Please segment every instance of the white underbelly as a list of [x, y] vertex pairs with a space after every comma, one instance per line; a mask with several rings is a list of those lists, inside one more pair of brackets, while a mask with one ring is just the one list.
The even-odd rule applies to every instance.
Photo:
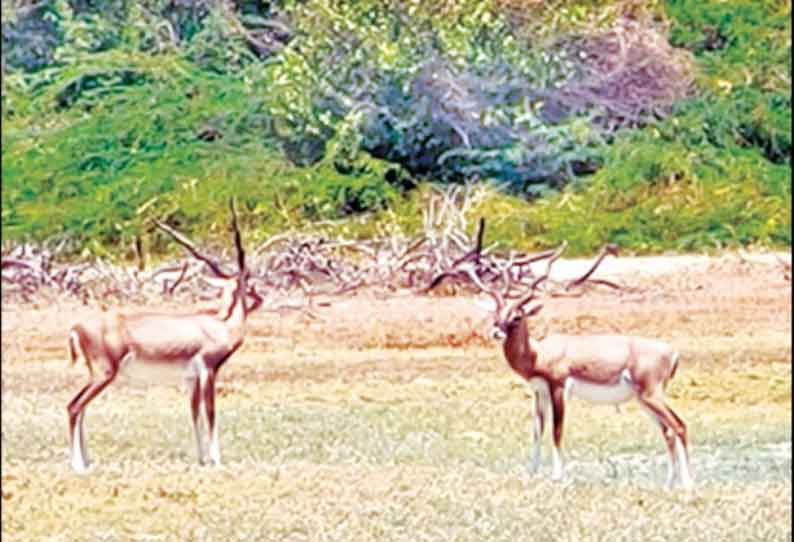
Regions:
[[149, 361], [143, 362], [135, 358], [128, 358], [121, 363], [118, 376], [123, 382], [134, 385], [154, 385], [158, 384], [167, 385], [180, 385], [197, 376], [196, 372], [191, 365], [163, 362], [155, 362]]
[[566, 381], [566, 395], [576, 397], [592, 403], [617, 404], [625, 402], [633, 398], [635, 394], [631, 381], [628, 377], [621, 377], [619, 381], [615, 385], [596, 384], [570, 376]]

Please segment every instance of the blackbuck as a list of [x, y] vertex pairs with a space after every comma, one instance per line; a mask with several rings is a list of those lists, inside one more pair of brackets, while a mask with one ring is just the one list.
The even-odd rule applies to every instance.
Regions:
[[[71, 465], [76, 472], [85, 472], [89, 466], [84, 419], [86, 406], [115, 380], [120, 373], [161, 375], [164, 370], [175, 372], [186, 379], [191, 392], [190, 405], [200, 464], [210, 460], [215, 466], [221, 463], [215, 407], [215, 385], [219, 369], [242, 345], [246, 331], [246, 316], [263, 302], [253, 287], [248, 288], [245, 256], [234, 205], [231, 201], [231, 222], [237, 256], [237, 273], [226, 273], [215, 261], [200, 253], [189, 240], [163, 223], [156, 222], [157, 226], [170, 234], [195, 257], [205, 263], [217, 278], [207, 281], [220, 288], [220, 306], [216, 311], [206, 310], [183, 314], [171, 314], [144, 312], [114, 312], [78, 323], [70, 329], [68, 343], [72, 365], [81, 355], [89, 369], [90, 381], [74, 397], [68, 405]], [[210, 438], [207, 455], [206, 439], [201, 428], [203, 418]], [[250, 304], [246, 303], [249, 297], [254, 301]]]
[[[668, 450], [668, 468], [666, 487], [671, 488], [675, 482], [677, 466], [681, 486], [688, 489], [694, 485], [690, 471], [686, 423], [665, 403], [665, 388], [675, 375], [680, 356], [668, 343], [648, 338], [623, 335], [574, 335], [552, 334], [539, 341], [530, 336], [529, 319], [538, 314], [544, 305], [538, 304], [527, 308], [536, 297], [539, 287], [549, 279], [552, 265], [565, 248], [564, 244], [555, 251], [543, 253], [547, 262], [546, 272], [517, 292], [508, 264], [504, 265], [500, 288], [488, 286], [481, 280], [476, 265], [466, 261], [456, 268], [436, 276], [427, 289], [431, 289], [449, 277], [467, 276], [476, 288], [492, 298], [494, 318], [491, 336], [502, 341], [504, 355], [510, 367], [533, 387], [535, 401], [532, 425], [535, 448], [529, 464], [529, 471], [536, 472], [541, 462], [541, 443], [547, 415], [550, 411], [553, 426], [552, 479], [560, 481], [565, 473], [561, 449], [566, 403], [572, 395], [593, 403], [618, 405], [634, 398], [659, 426]], [[563, 289], [567, 291], [586, 282], [607, 254], [616, 254], [616, 247], [608, 244], [585, 275], [567, 283]], [[592, 280], [596, 283], [616, 286], [608, 281]]]

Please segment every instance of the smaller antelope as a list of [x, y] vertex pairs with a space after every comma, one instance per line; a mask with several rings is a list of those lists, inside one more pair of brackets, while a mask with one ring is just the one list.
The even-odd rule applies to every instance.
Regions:
[[[244, 253], [233, 202], [231, 208], [238, 267], [237, 274], [224, 273], [218, 264], [198, 252], [189, 240], [162, 223], [156, 224], [173, 236], [197, 258], [205, 263], [220, 278], [207, 281], [221, 288], [221, 307], [216, 311], [197, 311], [185, 314], [168, 314], [144, 312], [112, 313], [78, 323], [71, 328], [69, 335], [69, 351], [72, 363], [83, 356], [92, 380], [79, 391], [68, 405], [71, 465], [76, 472], [86, 472], [89, 464], [85, 441], [84, 416], [87, 405], [117, 378], [120, 372], [133, 372], [136, 368], [154, 376], [162, 375], [162, 370], [175, 370], [189, 381], [192, 391], [190, 405], [200, 464], [205, 463], [207, 456], [199, 420], [204, 418], [210, 438], [208, 458], [215, 465], [221, 464], [215, 410], [215, 382], [219, 369], [244, 342], [246, 316], [264, 301], [253, 288], [248, 288]], [[254, 298], [253, 305], [246, 305], [246, 296]], [[95, 379], [94, 366], [101, 370]]]
[[[666, 487], [671, 488], [675, 481], [677, 466], [682, 487], [689, 489], [693, 484], [689, 463], [686, 423], [665, 403], [665, 388], [676, 372], [680, 355], [668, 344], [654, 339], [621, 335], [603, 335], [581, 336], [554, 334], [538, 341], [530, 337], [528, 319], [538, 314], [542, 308], [540, 304], [528, 309], [524, 308], [534, 299], [539, 285], [548, 279], [552, 264], [566, 248], [564, 244], [556, 252], [550, 254], [546, 273], [533, 281], [526, 292], [508, 307], [504, 302], [512, 291], [508, 266], [504, 267], [502, 291], [488, 287], [482, 282], [472, 266], [442, 273], [435, 278], [428, 289], [432, 288], [448, 277], [466, 274], [478, 289], [492, 297], [494, 304], [494, 317], [492, 337], [502, 341], [504, 355], [511, 368], [531, 385], [535, 392], [535, 411], [532, 425], [535, 449], [529, 468], [533, 473], [539, 468], [541, 457], [541, 442], [547, 413], [550, 408], [553, 427], [552, 480], [562, 480], [564, 471], [561, 446], [566, 403], [572, 395], [593, 403], [620, 404], [634, 398], [659, 426], [668, 449], [668, 469]], [[608, 253], [616, 254], [616, 247], [609, 245], [586, 274], [567, 286], [584, 283]]]

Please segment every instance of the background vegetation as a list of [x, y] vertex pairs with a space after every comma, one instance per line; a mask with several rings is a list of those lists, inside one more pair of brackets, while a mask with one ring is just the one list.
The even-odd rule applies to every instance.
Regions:
[[2, 227], [6, 239], [70, 240], [72, 249], [128, 257], [135, 236], [143, 236], [155, 251], [163, 248], [148, 224], [151, 217], [165, 218], [195, 236], [219, 234], [227, 221], [222, 200], [234, 193], [244, 204], [244, 217], [253, 237], [327, 221], [348, 235], [370, 236], [388, 221], [410, 230], [419, 227], [428, 183], [485, 182], [495, 188], [478, 210], [494, 218], [488, 235], [525, 249], [546, 247], [568, 238], [572, 253], [590, 253], [607, 240], [639, 253], [755, 245], [791, 246], [791, 6], [789, 1], [570, 1], [493, 0], [426, 3], [410, 0], [349, 2], [326, 0], [238, 1], [19, 0], [3, 4], [2, 163]]

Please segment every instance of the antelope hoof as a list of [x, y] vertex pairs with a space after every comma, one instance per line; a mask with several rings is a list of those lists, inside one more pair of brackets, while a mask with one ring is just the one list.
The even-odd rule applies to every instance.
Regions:
[[214, 446], [210, 448], [209, 455], [209, 459], [212, 465], [216, 467], [221, 467], [221, 456], [219, 448], [220, 447]]
[[70, 463], [72, 469], [76, 474], [83, 475], [88, 474], [90, 471], [89, 465], [84, 462], [72, 460]]

